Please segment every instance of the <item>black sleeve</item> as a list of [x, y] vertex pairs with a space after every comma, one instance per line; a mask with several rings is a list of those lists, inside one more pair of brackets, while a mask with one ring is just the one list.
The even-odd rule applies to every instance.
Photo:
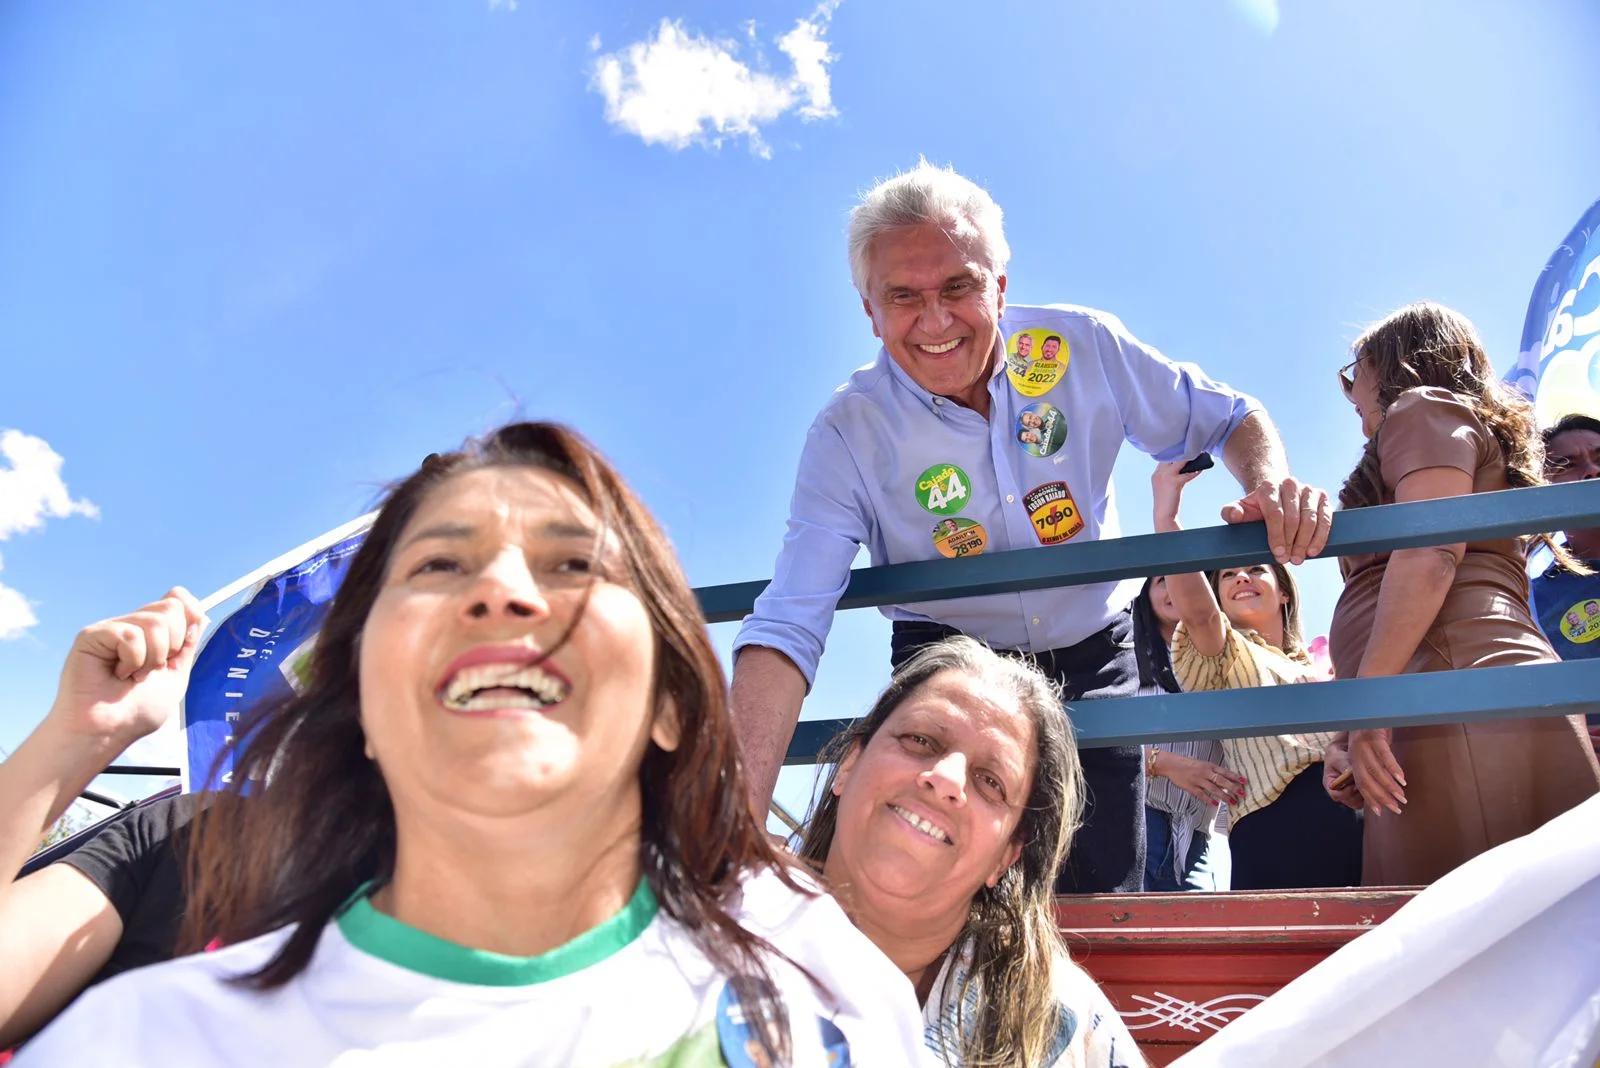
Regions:
[[189, 823], [194, 812], [195, 794], [181, 794], [136, 807], [110, 820], [86, 842], [60, 861], [78, 870], [106, 895], [126, 924], [130, 922], [153, 876], [163, 867], [173, 863], [173, 836]]

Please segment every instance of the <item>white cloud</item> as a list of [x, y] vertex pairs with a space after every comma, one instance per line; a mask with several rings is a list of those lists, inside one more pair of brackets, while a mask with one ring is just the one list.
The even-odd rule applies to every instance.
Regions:
[[767, 159], [771, 153], [761, 136], [761, 128], [793, 110], [805, 121], [835, 117], [828, 66], [836, 59], [825, 36], [829, 21], [840, 0], [827, 0], [776, 41], [778, 49], [789, 58], [793, 71], [784, 78], [765, 70], [754, 22], [745, 27], [756, 65], [739, 58], [740, 43], [732, 40], [707, 38], [687, 30], [681, 22], [663, 18], [654, 37], [596, 59], [591, 86], [606, 99], [606, 121], [640, 137], [647, 144], [662, 144], [677, 150], [696, 144], [718, 148], [726, 138], [746, 137], [752, 150]]
[[518, 7], [518, 0], [489, 0], [489, 10], [499, 10], [516, 11]]
[[588, 43], [588, 47], [589, 51], [598, 52], [602, 46], [601, 34], [595, 33], [590, 39]]
[[[47, 518], [63, 518], [75, 515], [98, 517], [98, 509], [89, 501], [72, 499], [61, 477], [62, 459], [44, 440], [13, 430], [0, 431], [0, 456], [9, 466], [0, 468], [0, 542], [15, 534], [41, 528]], [[20, 592], [0, 584], [0, 640], [14, 639], [37, 623], [29, 601]]]
[[42, 439], [14, 430], [0, 431], [0, 457], [9, 463], [9, 470], [0, 466], [0, 540], [4, 540], [13, 534], [37, 529], [50, 517], [64, 518], [76, 514], [98, 518], [98, 509], [86, 500], [73, 501], [61, 477], [62, 458]]
[[15, 639], [36, 624], [37, 620], [28, 601], [19, 592], [0, 583], [0, 641]]
[[1231, 0], [1232, 6], [1252, 27], [1266, 36], [1271, 36], [1278, 26], [1280, 16], [1278, 0]]

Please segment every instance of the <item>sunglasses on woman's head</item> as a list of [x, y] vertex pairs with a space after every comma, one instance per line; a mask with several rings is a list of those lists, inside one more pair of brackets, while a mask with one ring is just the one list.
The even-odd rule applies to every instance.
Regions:
[[1353, 393], [1355, 369], [1362, 358], [1358, 356], [1339, 369], [1338, 376], [1344, 394], [1348, 397]]

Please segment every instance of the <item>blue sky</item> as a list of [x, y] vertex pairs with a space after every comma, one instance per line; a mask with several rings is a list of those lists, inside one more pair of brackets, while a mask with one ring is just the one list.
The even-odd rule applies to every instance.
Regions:
[[[77, 628], [185, 584], [200, 595], [365, 509], [380, 486], [435, 450], [520, 412], [567, 420], [601, 444], [667, 525], [697, 585], [764, 576], [776, 552], [804, 429], [832, 389], [877, 350], [844, 267], [842, 220], [857, 191], [925, 155], [984, 182], [1007, 211], [1012, 301], [1082, 303], [1116, 312], [1141, 339], [1259, 396], [1282, 427], [1297, 474], [1335, 489], [1359, 453], [1358, 426], [1333, 377], [1360, 325], [1412, 299], [1437, 298], [1468, 313], [1508, 369], [1537, 270], [1600, 189], [1600, 116], [1579, 88], [1600, 15], [1590, 0], [1463, 5], [1457, 0], [1357, 0], [1276, 6], [1268, 0], [1135, 0], [1038, 4], [810, 3], [656, 0], [646, 3], [450, 0], [422, 5], [302, 3], [74, 5], [14, 0], [0, 14], [0, 420], [19, 454], [0, 461], [0, 611], [0, 747], [13, 748], [49, 706], [59, 665]], [[807, 716], [858, 713], [886, 675], [886, 626], [874, 612], [841, 614]], [[1148, 530], [1148, 459], [1127, 449], [1117, 471], [1125, 530]], [[1325, 630], [1338, 578], [1328, 562], [1304, 569], [1311, 630]], [[1196, 484], [1184, 517], [1211, 523], [1231, 483], [1219, 472]]]

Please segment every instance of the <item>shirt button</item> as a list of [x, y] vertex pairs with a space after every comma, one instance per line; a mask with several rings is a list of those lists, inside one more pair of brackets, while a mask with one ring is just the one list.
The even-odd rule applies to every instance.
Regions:
[[943, 405], [945, 399], [941, 397], [935, 397], [934, 400], [935, 405]]
[[1037, 616], [1032, 619], [1032, 624], [1037, 627], [1040, 623], [1040, 620]]
[[1007, 503], [1014, 503], [1015, 500], [1014, 495], [1007, 494], [1006, 499]]

